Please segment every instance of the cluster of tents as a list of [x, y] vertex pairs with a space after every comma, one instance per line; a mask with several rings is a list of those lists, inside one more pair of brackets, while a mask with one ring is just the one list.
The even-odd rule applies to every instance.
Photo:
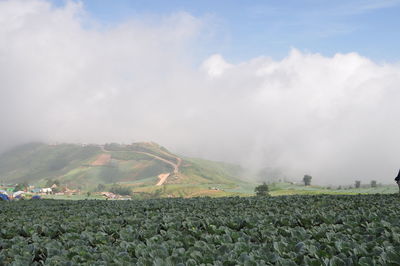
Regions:
[[3, 201], [9, 201], [10, 199], [8, 196], [8, 195], [1, 193], [0, 194], [0, 200]]
[[[24, 192], [20, 191], [13, 194], [11, 198], [8, 194], [0, 192], [0, 201], [9, 201], [15, 199], [22, 199], [25, 197], [23, 196]], [[42, 198], [38, 195], [34, 195], [30, 198], [33, 199], [40, 199]]]

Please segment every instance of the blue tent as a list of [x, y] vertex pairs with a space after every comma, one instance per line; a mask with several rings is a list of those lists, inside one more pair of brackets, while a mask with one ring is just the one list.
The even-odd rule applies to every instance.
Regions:
[[0, 192], [0, 201], [9, 201], [10, 200], [8, 196], [5, 194], [1, 194]]
[[42, 198], [38, 195], [34, 195], [34, 197], [33, 195], [31, 199], [40, 199]]

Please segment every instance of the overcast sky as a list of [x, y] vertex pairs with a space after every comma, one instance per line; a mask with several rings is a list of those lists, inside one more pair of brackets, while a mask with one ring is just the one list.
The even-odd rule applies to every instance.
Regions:
[[398, 27], [400, 20], [392, 15], [399, 10], [399, 1], [345, 1], [323, 7], [312, 1], [297, 1], [295, 5], [261, 4], [246, 5], [242, 0], [224, 10], [223, 0], [214, 6], [211, 1], [200, 1], [185, 7], [184, 2], [144, 1], [117, 1], [89, 1], [0, 1], [0, 116], [1, 132], [0, 149], [33, 140], [97, 143], [112, 142], [155, 141], [180, 154], [240, 163], [246, 167], [279, 169], [290, 178], [299, 179], [306, 173], [311, 174], [318, 183], [341, 183], [359, 179], [365, 182], [375, 179], [390, 184], [400, 166], [400, 105], [400, 76]]

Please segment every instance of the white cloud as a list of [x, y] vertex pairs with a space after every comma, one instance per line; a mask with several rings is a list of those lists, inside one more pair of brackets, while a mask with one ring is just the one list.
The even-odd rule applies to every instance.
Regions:
[[20, 142], [38, 139], [60, 141], [96, 142], [154, 140], [174, 150], [188, 155], [239, 162], [256, 167], [269, 167], [282, 169], [287, 176], [300, 178], [305, 172], [313, 175], [316, 181], [328, 183], [350, 182], [354, 179], [390, 181], [399, 166], [400, 150], [398, 116], [400, 109], [400, 67], [396, 65], [381, 65], [357, 54], [338, 54], [332, 57], [292, 50], [286, 58], [278, 61], [261, 57], [237, 64], [231, 64], [220, 55], [212, 55], [196, 68], [192, 60], [198, 37], [207, 21], [182, 13], [163, 18], [152, 24], [134, 19], [113, 27], [84, 27], [87, 18], [81, 5], [72, 3], [62, 8], [55, 8], [46, 2], [34, 1], [0, 1], [0, 122], [2, 131], [0, 144], [4, 147]]
[[371, 0], [367, 1], [364, 1], [360, 2], [360, 4], [359, 9], [362, 10], [366, 10], [364, 11], [371, 10], [380, 9], [389, 8], [394, 6], [398, 6], [400, 3], [400, 1], [398, 0]]
[[231, 67], [231, 65], [225, 61], [221, 55], [217, 54], [211, 56], [206, 60], [205, 60], [202, 66], [202, 67], [210, 77], [217, 77], [222, 75], [225, 71]]

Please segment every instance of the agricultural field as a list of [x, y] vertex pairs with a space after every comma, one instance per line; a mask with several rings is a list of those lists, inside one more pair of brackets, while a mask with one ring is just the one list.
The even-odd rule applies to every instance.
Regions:
[[382, 185], [375, 187], [358, 188], [334, 189], [328, 189], [327, 187], [319, 186], [305, 186], [302, 184], [278, 183], [270, 184], [270, 196], [295, 195], [316, 195], [320, 194], [341, 195], [347, 195], [370, 194], [391, 194], [399, 192], [398, 186], [394, 184], [392, 185]]
[[399, 195], [373, 195], [309, 195], [266, 197], [195, 198], [187, 199], [180, 198], [122, 201], [79, 200], [75, 201], [51, 200], [24, 200], [13, 202], [0, 202], [0, 265], [14, 264], [19, 265], [133, 265], [308, 265], [394, 265], [400, 263], [400, 211], [398, 207]]

